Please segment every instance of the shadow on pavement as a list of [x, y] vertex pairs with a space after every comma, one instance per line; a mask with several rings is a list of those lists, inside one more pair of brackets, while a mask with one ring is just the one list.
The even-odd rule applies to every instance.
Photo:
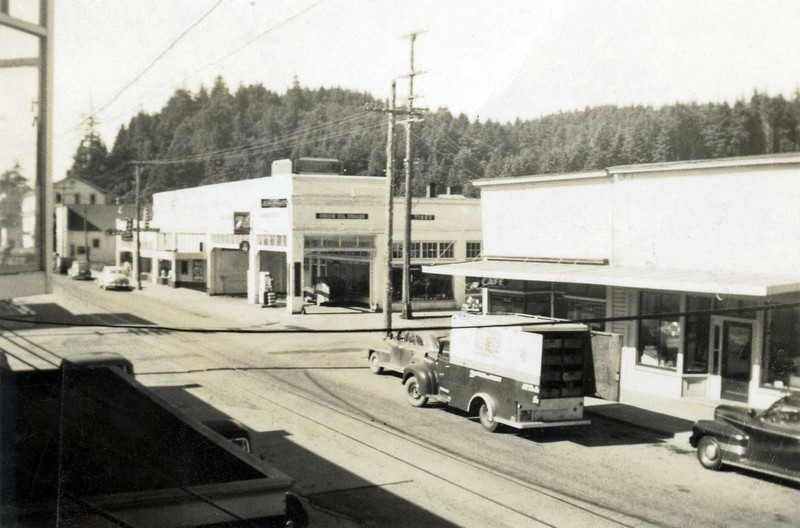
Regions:
[[[326, 526], [325, 517], [352, 519], [357, 525], [388, 527], [434, 527], [448, 528], [457, 526], [423, 509], [393, 493], [390, 488], [417, 485], [412, 481], [389, 482], [374, 484], [311, 452], [291, 441], [291, 435], [285, 430], [263, 431], [250, 430], [252, 452], [269, 464], [295, 479], [294, 492], [301, 496], [309, 512], [311, 526]], [[152, 386], [148, 388], [200, 421], [231, 418], [225, 414], [186, 391], [192, 386]]]
[[42, 328], [68, 326], [81, 326], [94, 325], [98, 326], [131, 325], [155, 326], [154, 322], [139, 317], [129, 313], [120, 312], [114, 313], [74, 314], [55, 303], [44, 303], [42, 304], [27, 304], [26, 306], [36, 314], [27, 321], [17, 320], [10, 321], [6, 320], [2, 321], [3, 326], [11, 329]]
[[637, 428], [672, 437], [676, 434], [691, 431], [695, 422], [674, 416], [620, 403], [610, 403], [606, 404], [586, 406], [586, 414], [603, 417], [609, 420], [627, 423]]
[[[635, 425], [603, 419], [603, 417], [590, 415], [587, 411], [585, 418], [590, 419], [591, 424], [562, 427], [549, 427], [520, 430], [506, 426], [502, 426], [494, 433], [485, 432], [481, 427], [481, 432], [485, 434], [506, 435], [515, 435], [526, 440], [537, 443], [546, 443], [569, 442], [586, 447], [607, 447], [665, 442], [672, 438], [672, 434], [668, 433], [639, 429]], [[478, 417], [442, 404], [432, 404], [430, 406], [478, 423]]]

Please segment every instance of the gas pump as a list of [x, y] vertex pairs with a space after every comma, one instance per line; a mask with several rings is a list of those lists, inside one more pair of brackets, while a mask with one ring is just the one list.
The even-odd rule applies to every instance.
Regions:
[[273, 279], [269, 271], [259, 272], [259, 288], [262, 307], [277, 307], [276, 296], [274, 289]]

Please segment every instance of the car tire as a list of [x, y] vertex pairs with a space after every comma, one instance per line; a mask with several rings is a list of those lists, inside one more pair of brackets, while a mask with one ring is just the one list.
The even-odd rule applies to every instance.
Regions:
[[499, 424], [494, 418], [493, 412], [491, 412], [488, 404], [484, 402], [481, 405], [479, 409], [479, 420], [484, 429], [490, 432], [494, 432], [499, 428]]
[[422, 407], [427, 404], [428, 398], [420, 393], [420, 386], [416, 376], [412, 375], [407, 380], [405, 384], [406, 388], [406, 398], [409, 404], [415, 407]]
[[373, 374], [380, 375], [383, 371], [383, 367], [380, 366], [380, 362], [377, 353], [372, 352], [369, 357], [369, 366], [370, 370]]
[[712, 436], [707, 435], [700, 438], [697, 445], [697, 456], [700, 463], [704, 468], [715, 471], [720, 469], [722, 465], [723, 452], [718, 440]]

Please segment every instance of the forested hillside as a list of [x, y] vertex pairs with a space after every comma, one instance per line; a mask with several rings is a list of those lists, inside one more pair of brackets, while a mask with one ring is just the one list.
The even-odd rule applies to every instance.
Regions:
[[[131, 198], [133, 184], [131, 160], [157, 161], [142, 171], [143, 195], [147, 198], [154, 192], [269, 175], [272, 160], [305, 156], [341, 158], [347, 174], [383, 175], [385, 166], [386, 114], [367, 109], [384, 105], [368, 94], [336, 88], [307, 89], [296, 84], [281, 96], [259, 85], [242, 86], [232, 93], [220, 77], [212, 88], [193, 93], [178, 89], [158, 114], [139, 113], [120, 129], [110, 151], [95, 132], [90, 131], [77, 149], [71, 174], [96, 183], [124, 200]], [[421, 195], [429, 181], [440, 186], [461, 184], [468, 193], [475, 193], [468, 182], [475, 179], [598, 169], [613, 165], [751, 155], [800, 150], [800, 90], [789, 100], [756, 93], [747, 102], [668, 105], [660, 108], [603, 106], [511, 123], [470, 121], [465, 115], [453, 116], [446, 108], [430, 112], [412, 131], [416, 164], [414, 194]], [[399, 126], [396, 144], [396, 167], [402, 168], [403, 129]]]

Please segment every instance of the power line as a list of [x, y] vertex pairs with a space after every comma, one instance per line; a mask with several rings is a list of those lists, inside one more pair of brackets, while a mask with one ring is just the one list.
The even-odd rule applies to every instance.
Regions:
[[[165, 332], [196, 334], [329, 334], [354, 333], [386, 333], [387, 329], [383, 327], [377, 327], [322, 329], [296, 328], [274, 329], [216, 328], [199, 328], [171, 327], [155, 325], [84, 323], [56, 321], [48, 321], [39, 319], [32, 321], [26, 319], [2, 316], [0, 321], [21, 322], [33, 325], [87, 328], [105, 328], [158, 331]], [[490, 328], [552, 326], [582, 324], [586, 325], [619, 322], [632, 322], [644, 320], [676, 318], [685, 316], [717, 315], [750, 313], [760, 311], [800, 308], [800, 301], [791, 303], [769, 304], [762, 306], [669, 312], [587, 319], [527, 321], [516, 323], [503, 323], [460, 326], [455, 328]], [[396, 328], [394, 330], [453, 330], [452, 326], [448, 324], [421, 327], [415, 326]]]
[[115, 95], [98, 109], [91, 112], [74, 126], [73, 129], [78, 127], [101, 112], [115, 101], [129, 88], [134, 84], [169, 52], [179, 41], [204, 20], [221, 4], [223, 0], [218, 0], [210, 9], [181, 33], [165, 48], [140, 72], [131, 80], [115, 93]]
[[[267, 34], [272, 32], [315, 8], [326, 0], [318, 0], [318, 1], [302, 10], [284, 19], [270, 27], [260, 32], [257, 36], [246, 42], [242, 45], [218, 59], [213, 60], [189, 74], [180, 79], [175, 78], [169, 83], [165, 90], [157, 91], [155, 95], [138, 103], [137, 106], [141, 106], [143, 102], [151, 101], [157, 95], [163, 94], [171, 89], [176, 85], [180, 85], [197, 74], [206, 69], [221, 62], [244, 49], [248, 47]], [[128, 111], [121, 112], [112, 116], [111, 120], [121, 117], [125, 114], [131, 113]], [[75, 127], [79, 127], [82, 122], [79, 122]], [[99, 109], [96, 113], [103, 109]]]
[[[343, 131], [333, 133], [302, 141], [297, 141], [297, 139], [310, 132], [306, 130], [299, 131], [288, 136], [268, 142], [252, 144], [247, 146], [224, 149], [191, 155], [180, 158], [146, 160], [142, 162], [148, 165], [167, 165], [183, 163], [210, 161], [215, 159], [232, 158], [255, 152], [268, 153], [294, 146], [311, 144], [368, 130], [376, 127], [381, 124], [377, 121]], [[330, 123], [337, 126], [343, 122]], [[311, 131], [319, 131], [324, 129], [318, 128]]]

